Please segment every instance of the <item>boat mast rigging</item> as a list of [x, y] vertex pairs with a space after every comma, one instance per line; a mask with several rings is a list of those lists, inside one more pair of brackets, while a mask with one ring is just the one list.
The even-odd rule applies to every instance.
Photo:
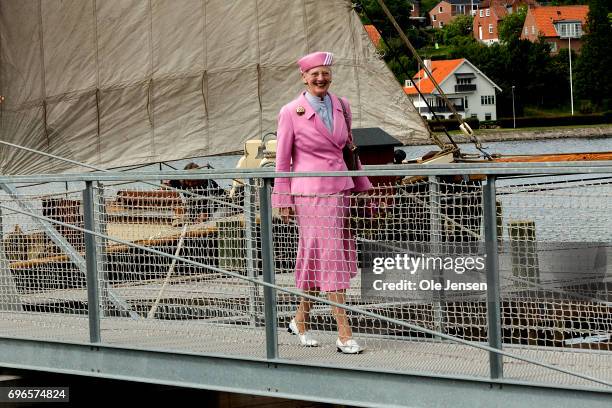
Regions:
[[[376, 0], [387, 17], [394, 27], [403, 41], [419, 64], [420, 64], [442, 99], [459, 123], [459, 128], [472, 142], [475, 146], [488, 160], [492, 160], [492, 156], [484, 150], [480, 141], [469, 126], [458, 113], [455, 108], [437, 82], [429, 69], [424, 62], [387, 7], [384, 0]], [[454, 151], [459, 152], [459, 149], [446, 130], [444, 131], [452, 142]], [[439, 141], [430, 129], [429, 133], [432, 138], [438, 145]], [[415, 87], [422, 97], [421, 93], [415, 83]], [[448, 145], [444, 145], [440, 148], [448, 148]]]

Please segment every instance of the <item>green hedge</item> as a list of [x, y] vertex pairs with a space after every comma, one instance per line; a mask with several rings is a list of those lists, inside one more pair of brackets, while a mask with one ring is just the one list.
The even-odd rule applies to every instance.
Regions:
[[[444, 128], [449, 131], [452, 130], [459, 130], [459, 122], [454, 119], [445, 119], [440, 121], [432, 120], [428, 120], [428, 125], [432, 131], [443, 131]], [[469, 126], [473, 129], [479, 129], [479, 120], [476, 118], [467, 118], [463, 120], [468, 123]]]
[[[612, 123], [612, 112], [604, 112], [606, 113], [594, 114], [588, 114], [584, 115], [580, 114], [572, 116], [570, 115], [541, 117], [516, 117], [516, 128], [533, 127], [548, 127], [561, 126], [584, 125], [601, 124]], [[504, 128], [513, 128], [513, 118], [501, 118], [496, 121], [498, 125]]]

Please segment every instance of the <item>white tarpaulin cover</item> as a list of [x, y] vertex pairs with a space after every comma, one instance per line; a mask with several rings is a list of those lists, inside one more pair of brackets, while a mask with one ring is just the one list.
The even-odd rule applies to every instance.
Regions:
[[[428, 137], [418, 115], [392, 74], [378, 56], [350, 2], [343, 0], [0, 0], [0, 94], [6, 97], [0, 107], [0, 139], [106, 168], [241, 151], [245, 141], [276, 129], [276, 115], [281, 106], [297, 96], [303, 87], [295, 61], [303, 54], [320, 50], [333, 52], [335, 57], [333, 92], [348, 98], [352, 105], [355, 127], [380, 127], [404, 142]], [[0, 145], [0, 174], [15, 174], [69, 171], [71, 165]]]

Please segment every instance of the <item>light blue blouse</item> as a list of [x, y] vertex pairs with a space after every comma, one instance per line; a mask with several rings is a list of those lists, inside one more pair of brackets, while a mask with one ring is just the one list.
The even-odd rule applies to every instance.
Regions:
[[319, 116], [329, 131], [333, 134], [333, 117], [332, 102], [330, 96], [326, 94], [322, 101], [321, 98], [312, 95], [308, 92], [305, 92], [305, 96], [311, 106]]

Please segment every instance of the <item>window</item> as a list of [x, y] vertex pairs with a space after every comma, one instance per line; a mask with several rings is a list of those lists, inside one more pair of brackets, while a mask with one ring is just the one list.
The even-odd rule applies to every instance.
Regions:
[[413, 11], [414, 13], [415, 9], [415, 5], [414, 2], [411, 6], [411, 11]]
[[477, 118], [478, 117], [477, 114], [471, 114], [471, 118]]
[[579, 38], [583, 35], [581, 24], [580, 22], [561, 22], [554, 24], [558, 35], [562, 38]]
[[490, 10], [488, 7], [486, 10], [486, 16], [490, 16]]
[[492, 114], [490, 113], [485, 113], [485, 119], [486, 121], [490, 121], [492, 118]]
[[479, 14], [480, 18], [481, 17], [485, 16], [483, 15], [483, 11], [484, 10], [480, 9]]
[[488, 29], [490, 34], [493, 34], [493, 24], [489, 24]]
[[481, 95], [481, 105], [491, 105], [495, 104], [495, 96], [493, 95]]
[[439, 25], [441, 29], [444, 25], [443, 21], [440, 21], [439, 24]]
[[466, 96], [464, 99], [464, 109], [468, 109], [468, 99]]
[[533, 24], [531, 27], [531, 32], [534, 36], [535, 34], [535, 27]]
[[459, 85], [466, 85], [471, 84], [472, 78], [459, 78], [457, 81]]
[[435, 14], [433, 15], [432, 16], [432, 20], [435, 21], [437, 20], [437, 18]]
[[525, 28], [524, 32], [525, 30], [525, 35], [528, 35], [529, 33], [528, 27], [525, 27]]
[[441, 5], [439, 8], [439, 12], [442, 13], [443, 12], [443, 8]]
[[551, 52], [556, 52], [557, 50], [557, 43], [553, 42], [549, 42], [549, 43], [551, 47]]

